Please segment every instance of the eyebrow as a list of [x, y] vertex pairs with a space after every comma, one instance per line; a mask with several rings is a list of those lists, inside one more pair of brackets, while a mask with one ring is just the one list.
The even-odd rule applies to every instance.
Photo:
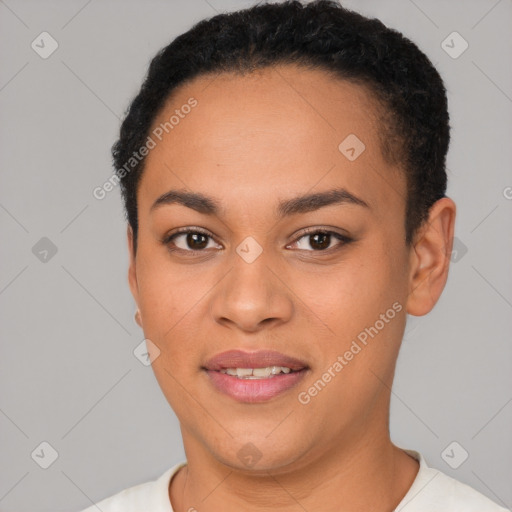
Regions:
[[[330, 190], [316, 193], [308, 194], [280, 201], [277, 206], [277, 213], [280, 218], [297, 214], [301, 214], [317, 210], [326, 206], [346, 204], [358, 205], [366, 208], [371, 209], [367, 202], [342, 188], [338, 188]], [[222, 210], [221, 204], [214, 198], [197, 192], [189, 192], [178, 190], [170, 190], [157, 198], [149, 210], [151, 211], [163, 205], [180, 204], [206, 215], [219, 215]]]

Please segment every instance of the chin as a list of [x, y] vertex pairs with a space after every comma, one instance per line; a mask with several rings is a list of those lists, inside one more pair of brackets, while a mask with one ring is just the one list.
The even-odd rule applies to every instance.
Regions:
[[273, 439], [263, 436], [253, 436], [240, 437], [226, 441], [225, 446], [217, 443], [210, 447], [211, 453], [218, 461], [234, 470], [254, 475], [265, 474], [279, 470], [286, 472], [287, 467], [295, 466], [302, 455], [307, 450], [299, 445], [299, 439], [295, 440], [293, 436], [282, 433]]

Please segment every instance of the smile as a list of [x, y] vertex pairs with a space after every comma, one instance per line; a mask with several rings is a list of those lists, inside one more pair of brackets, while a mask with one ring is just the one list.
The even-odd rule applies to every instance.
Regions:
[[238, 402], [249, 403], [259, 403], [267, 401], [284, 393], [297, 385], [303, 379], [309, 368], [305, 362], [291, 356], [285, 355], [275, 351], [263, 350], [252, 352], [247, 352], [239, 350], [232, 350], [218, 354], [206, 362], [202, 368], [209, 377], [209, 383], [214, 390], [230, 397]]
[[273, 366], [269, 366], [264, 368], [229, 368], [220, 370], [221, 373], [225, 373], [232, 376], [237, 376], [238, 378], [251, 379], [257, 379], [273, 377], [274, 375], [278, 375], [282, 373], [287, 374], [292, 371], [289, 367]]

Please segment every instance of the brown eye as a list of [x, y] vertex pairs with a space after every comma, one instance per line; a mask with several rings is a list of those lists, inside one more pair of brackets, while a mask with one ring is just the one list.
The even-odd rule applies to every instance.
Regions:
[[[300, 250], [305, 250], [310, 252], [320, 252], [338, 248], [352, 241], [350, 238], [332, 231], [320, 230], [311, 231], [301, 236], [295, 243]], [[340, 242], [332, 246], [330, 244], [335, 241]], [[304, 238], [305, 242], [301, 242]], [[313, 249], [313, 251], [309, 249]]]
[[163, 241], [164, 244], [168, 246], [170, 250], [175, 250], [189, 252], [200, 252], [209, 247], [209, 243], [214, 241], [211, 236], [201, 231], [190, 229], [184, 229], [167, 237]]

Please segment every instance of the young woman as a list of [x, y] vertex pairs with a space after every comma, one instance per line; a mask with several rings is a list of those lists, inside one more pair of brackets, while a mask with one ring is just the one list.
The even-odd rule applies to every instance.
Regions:
[[158, 480], [129, 488], [87, 509], [107, 511], [322, 511], [426, 512], [441, 511], [505, 511], [478, 492], [429, 466], [419, 452], [394, 446], [388, 433], [390, 394], [407, 315], [426, 315], [436, 304], [448, 279], [456, 206], [446, 195], [445, 159], [449, 142], [449, 120], [444, 82], [425, 55], [401, 34], [328, 0], [304, 4], [297, 2], [266, 4], [202, 21], [158, 53], [122, 125], [113, 153], [127, 213], [130, 258], [129, 281], [157, 381], [179, 420], [187, 459], [164, 473]]

